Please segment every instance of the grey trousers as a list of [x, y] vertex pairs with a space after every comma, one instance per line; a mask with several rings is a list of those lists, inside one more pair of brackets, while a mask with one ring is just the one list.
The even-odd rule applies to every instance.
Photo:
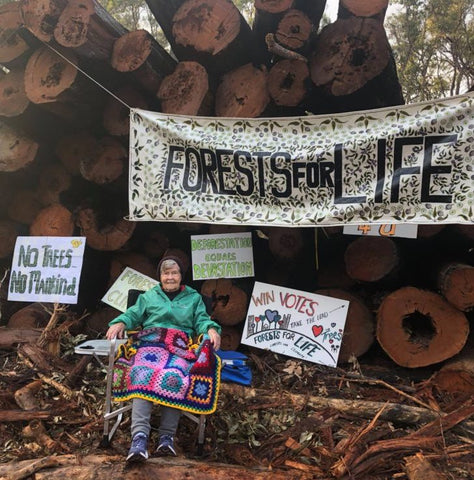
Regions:
[[[131, 427], [131, 431], [132, 439], [137, 433], [142, 432], [149, 436], [151, 428], [150, 421], [152, 410], [154, 404], [150, 401], [138, 398], [134, 398], [132, 404]], [[160, 420], [159, 435], [165, 435], [163, 434], [174, 436], [176, 433], [181, 413], [180, 409], [160, 405], [160, 410], [161, 416]]]

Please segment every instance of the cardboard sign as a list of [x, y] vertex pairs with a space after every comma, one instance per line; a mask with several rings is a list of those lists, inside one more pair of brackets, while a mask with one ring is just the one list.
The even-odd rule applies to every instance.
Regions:
[[243, 233], [231, 233], [208, 235], [191, 236], [191, 243], [193, 270], [193, 280], [199, 280], [225, 278], [254, 277], [253, 250], [251, 232], [245, 232]]
[[122, 312], [124, 312], [127, 308], [128, 291], [131, 289], [136, 289], [145, 291], [150, 289], [158, 283], [158, 281], [139, 272], [127, 266], [107, 292], [102, 299], [103, 302], [113, 307]]
[[405, 238], [417, 238], [418, 224], [384, 224], [380, 225], [372, 224], [366, 224], [364, 225], [345, 225], [343, 229], [343, 234], [353, 235], [370, 236], [400, 237]]
[[349, 304], [348, 300], [343, 300], [258, 282], [255, 282], [241, 342], [244, 344], [320, 364], [336, 367]]
[[42, 237], [19, 236], [16, 241], [12, 264], [8, 297], [9, 301], [38, 302], [76, 304], [77, 302], [84, 250], [86, 241], [85, 237]]

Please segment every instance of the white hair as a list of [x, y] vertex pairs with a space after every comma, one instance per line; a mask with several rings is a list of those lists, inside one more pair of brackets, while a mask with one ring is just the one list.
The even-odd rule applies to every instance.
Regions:
[[178, 263], [175, 260], [169, 259], [166, 260], [164, 260], [160, 266], [160, 274], [164, 272], [166, 270], [175, 267], [173, 266], [177, 266], [181, 274], [181, 270]]

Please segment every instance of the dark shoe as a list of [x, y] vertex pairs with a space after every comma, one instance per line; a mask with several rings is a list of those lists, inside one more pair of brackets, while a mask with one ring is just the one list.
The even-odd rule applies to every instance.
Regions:
[[172, 436], [168, 435], [161, 435], [159, 439], [159, 444], [157, 448], [156, 453], [161, 455], [176, 456], [177, 454], [174, 448], [174, 440]]
[[147, 449], [148, 443], [148, 438], [145, 433], [139, 432], [133, 437], [131, 446], [126, 459], [127, 462], [139, 462], [144, 461], [148, 459], [148, 453]]

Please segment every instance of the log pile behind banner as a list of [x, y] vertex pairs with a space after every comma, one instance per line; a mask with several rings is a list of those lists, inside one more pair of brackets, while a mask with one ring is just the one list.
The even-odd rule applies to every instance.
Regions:
[[[394, 60], [383, 26], [388, 1], [360, 2], [341, 0], [337, 21], [320, 29], [325, 0], [255, 1], [256, 15], [251, 26], [229, 0], [147, 0], [172, 48], [172, 55], [145, 31], [129, 32], [95, 2], [21, 0], [0, 6], [0, 63], [7, 68], [0, 71], [0, 249], [2, 276], [9, 269], [16, 235], [85, 235], [87, 240], [77, 311], [86, 307], [94, 313], [88, 320], [88, 332], [100, 333], [115, 312], [99, 303], [101, 298], [126, 265], [153, 277], [158, 259], [167, 251], [181, 256], [189, 264], [189, 235], [253, 230], [257, 280], [306, 291], [343, 289], [367, 307], [354, 308], [344, 360], [363, 354], [375, 337], [368, 320], [389, 292], [408, 285], [439, 291], [458, 308], [471, 305], [472, 277], [465, 267], [472, 267], [472, 159], [471, 145], [464, 143], [463, 132], [472, 131], [472, 99], [429, 103], [423, 112], [394, 107], [404, 103]], [[182, 212], [181, 199], [176, 194], [161, 213], [167, 222], [136, 222], [128, 219], [128, 178], [137, 184], [151, 164], [129, 166], [128, 146], [136, 153], [135, 136], [129, 146], [129, 107], [169, 114], [199, 115], [188, 122], [195, 122], [195, 138], [183, 138], [176, 146], [186, 148], [203, 139], [196, 136], [205, 115], [225, 140], [217, 148], [231, 148], [255, 125], [259, 151], [268, 151], [272, 130], [289, 142], [311, 135], [317, 143], [309, 149], [316, 162], [307, 169], [301, 158], [281, 156], [272, 161], [256, 161], [258, 169], [274, 165], [271, 186], [241, 162], [241, 191], [248, 191], [251, 180], [257, 197], [261, 191], [277, 193], [277, 213], [285, 221], [266, 222], [264, 207], [239, 204], [223, 215], [235, 226], [217, 225], [218, 212], [206, 219], [209, 201], [213, 212], [217, 205], [206, 191], [193, 192], [196, 208], [192, 219], [188, 212], [174, 220], [174, 212]], [[360, 280], [361, 271], [345, 270], [345, 250], [354, 238], [342, 236], [336, 228], [315, 229], [314, 225], [374, 220], [379, 214], [378, 221], [467, 222], [463, 227], [447, 226], [439, 232], [420, 230], [420, 240], [392, 240], [398, 248], [384, 249], [397, 257], [380, 263], [397, 266], [376, 280]], [[245, 312], [253, 280], [217, 282], [211, 289], [216, 312], [236, 312], [237, 323], [227, 326], [228, 345], [235, 347], [240, 328], [237, 317]], [[227, 189], [228, 165], [210, 153], [205, 177], [209, 190]], [[8, 274], [0, 286], [1, 321], [4, 325], [25, 303], [6, 302]], [[151, 177], [145, 178], [146, 202], [159, 206], [161, 193]], [[298, 204], [306, 198], [313, 200], [306, 229], [296, 227], [309, 210], [298, 212]], [[340, 127], [347, 117], [370, 144]], [[183, 180], [179, 166], [170, 170], [170, 183]], [[429, 319], [421, 322], [431, 338], [438, 332]], [[373, 128], [380, 123], [389, 137], [378, 137]], [[334, 200], [362, 196], [367, 198], [350, 204]], [[401, 327], [413, 332], [415, 313]], [[109, 94], [78, 70], [77, 66], [114, 95]], [[294, 126], [281, 117], [300, 116]], [[191, 176], [185, 180], [192, 188], [198, 179]], [[23, 336], [14, 334], [8, 345], [13, 345]], [[356, 345], [360, 327], [364, 345]], [[379, 113], [367, 111], [384, 107], [382, 121]], [[20, 312], [15, 319], [15, 329], [22, 323]], [[178, 165], [183, 154], [179, 152], [172, 160]], [[144, 220], [143, 211], [138, 208], [134, 215]], [[431, 137], [431, 157], [425, 143]], [[445, 264], [464, 266], [443, 270]], [[394, 167], [401, 167], [399, 179], [394, 173]], [[263, 221], [249, 221], [250, 213]], [[239, 120], [217, 117], [245, 117], [238, 125]], [[442, 119], [436, 107], [448, 113]], [[397, 200], [403, 201], [403, 208], [396, 209]], [[224, 190], [219, 196], [232, 200]], [[150, 140], [147, 133], [138, 142]], [[290, 147], [281, 151], [294, 154]]]

